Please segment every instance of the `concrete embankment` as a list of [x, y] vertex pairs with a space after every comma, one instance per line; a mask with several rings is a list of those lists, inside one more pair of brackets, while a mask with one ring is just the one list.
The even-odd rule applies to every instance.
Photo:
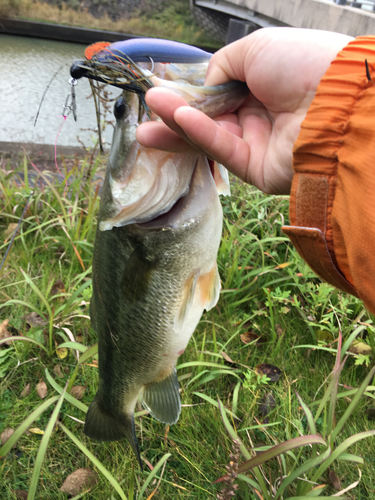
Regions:
[[49, 39], [54, 40], [77, 43], [88, 44], [103, 40], [111, 42], [133, 38], [137, 38], [137, 35], [131, 35], [118, 32], [106, 31], [77, 27], [60, 25], [49, 23], [44, 23], [14, 19], [0, 19], [0, 33]]
[[[15, 19], [8, 19], [0, 18], [0, 34], [7, 34], [32, 37], [68, 42], [79, 43], [87, 45], [99, 41], [105, 41], [112, 42], [134, 38], [142, 38], [141, 36], [119, 32], [108, 31], [70, 26], [48, 23], [44, 23]], [[200, 48], [209, 52], [215, 51], [210, 47], [199, 46]]]
[[[3, 166], [7, 166], [12, 169], [16, 168], [23, 164], [23, 159], [25, 154], [28, 162], [33, 162], [39, 169], [56, 171], [55, 158], [55, 145], [14, 142], [0, 142], [0, 156]], [[60, 169], [62, 165], [61, 157], [63, 156], [68, 169], [72, 167], [76, 161], [90, 155], [83, 147], [61, 146], [58, 145], [56, 149], [56, 157]], [[96, 157], [98, 153], [93, 156]]]

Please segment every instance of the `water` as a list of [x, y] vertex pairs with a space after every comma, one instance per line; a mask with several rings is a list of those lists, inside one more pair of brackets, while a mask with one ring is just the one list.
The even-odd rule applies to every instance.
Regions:
[[[95, 109], [93, 100], [87, 98], [91, 93], [90, 85], [86, 79], [79, 80], [75, 88], [77, 103], [77, 123], [71, 113], [65, 122], [62, 117], [62, 109], [70, 89], [68, 81], [70, 77], [69, 71], [72, 61], [84, 58], [85, 45], [0, 34], [0, 141], [21, 142], [40, 144], [54, 144], [60, 128], [62, 128], [56, 144], [67, 146], [80, 146], [78, 138], [87, 146], [92, 146], [97, 136], [92, 132], [85, 129], [97, 129]], [[63, 66], [53, 81], [43, 101], [36, 126], [34, 128], [34, 122], [41, 99], [51, 78], [61, 66]], [[107, 127], [104, 136], [106, 144], [110, 143], [112, 136], [112, 127]], [[115, 90], [113, 96], [121, 92]], [[110, 114], [107, 119], [113, 119]]]

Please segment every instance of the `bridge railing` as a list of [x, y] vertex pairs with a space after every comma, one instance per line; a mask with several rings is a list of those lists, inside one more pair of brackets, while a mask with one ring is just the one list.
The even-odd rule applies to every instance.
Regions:
[[362, 0], [358, 1], [348, 0], [331, 0], [333, 4], [334, 3], [340, 5], [358, 8], [372, 12], [375, 12], [375, 0]]

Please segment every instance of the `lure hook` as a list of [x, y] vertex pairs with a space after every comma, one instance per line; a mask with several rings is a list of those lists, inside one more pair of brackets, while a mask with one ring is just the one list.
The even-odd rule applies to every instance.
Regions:
[[77, 85], [78, 81], [74, 78], [72, 76], [69, 80], [69, 85], [71, 86], [71, 90], [67, 97], [65, 101], [65, 105], [63, 107], [63, 112], [62, 114], [65, 119], [72, 111], [75, 122], [76, 120], [77, 122], [76, 106], [76, 99], [75, 88], [73, 88]]
[[151, 63], [151, 67], [150, 72], [153, 73], [154, 71], [155, 66], [154, 61], [151, 56], [147, 56], [149, 59]]

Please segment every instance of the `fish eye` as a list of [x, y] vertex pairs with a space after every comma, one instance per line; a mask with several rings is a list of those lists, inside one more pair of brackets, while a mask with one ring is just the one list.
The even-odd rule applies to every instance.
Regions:
[[116, 101], [116, 102], [114, 106], [114, 115], [116, 119], [122, 119], [126, 111], [127, 107], [122, 96]]

